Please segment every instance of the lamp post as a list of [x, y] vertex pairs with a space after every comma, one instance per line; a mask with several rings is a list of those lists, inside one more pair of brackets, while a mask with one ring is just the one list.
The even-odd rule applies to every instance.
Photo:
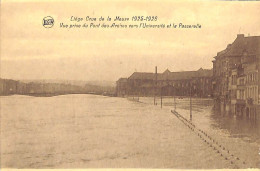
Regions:
[[174, 109], [176, 112], [176, 98], [174, 94]]
[[154, 105], [158, 105], [156, 103], [156, 99], [157, 85], [157, 65], [155, 68], [155, 76], [154, 89]]
[[161, 88], [161, 109], [162, 107], [162, 86]]
[[190, 120], [192, 120], [192, 85], [191, 83], [190, 90]]

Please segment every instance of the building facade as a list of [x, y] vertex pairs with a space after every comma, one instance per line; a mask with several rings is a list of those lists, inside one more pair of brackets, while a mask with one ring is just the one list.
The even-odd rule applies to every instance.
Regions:
[[228, 45], [226, 49], [218, 53], [213, 62], [213, 93], [216, 104], [219, 105], [221, 110], [226, 111], [241, 117], [246, 116], [250, 118], [259, 118], [259, 101], [260, 97], [259, 82], [260, 77], [259, 73], [260, 43], [260, 36], [252, 36], [246, 37], [242, 34], [239, 34], [233, 43]]
[[11, 95], [15, 94], [26, 95], [37, 95], [56, 94], [60, 94], [79, 93], [85, 93], [89, 92], [86, 88], [86, 87], [68, 84], [52, 83], [46, 83], [32, 82], [26, 83], [19, 81], [8, 79], [1, 79], [0, 77], [0, 96], [3, 95]]
[[121, 96], [122, 92], [125, 92], [125, 95], [134, 96], [182, 96], [206, 97], [212, 96], [212, 70], [207, 70], [201, 68], [200, 70], [194, 71], [175, 72], [171, 72], [167, 69], [162, 73], [153, 73], [135, 72], [129, 77], [125, 80], [118, 79], [117, 83], [117, 96]]

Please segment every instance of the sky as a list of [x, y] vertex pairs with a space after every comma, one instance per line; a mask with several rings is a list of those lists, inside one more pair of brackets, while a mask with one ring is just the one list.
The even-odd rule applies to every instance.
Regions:
[[[260, 36], [260, 2], [196, 1], [120, 1], [67, 1], [29, 0], [2, 0], [1, 5], [1, 64], [0, 73], [1, 78], [16, 79], [49, 79], [99, 81], [103, 80], [110, 81], [115, 81], [121, 77], [128, 77], [134, 72], [153, 72], [156, 65], [160, 73], [167, 69], [171, 71], [180, 71], [197, 70], [202, 67], [208, 69], [212, 68], [212, 61], [217, 52], [225, 49], [227, 45], [233, 42], [238, 33], [253, 36]], [[60, 23], [76, 23], [69, 20], [72, 16], [85, 18], [87, 16], [98, 18], [101, 16], [114, 18], [116, 16], [128, 17], [137, 16], [157, 16], [158, 20], [154, 24], [169, 23], [200, 24], [202, 29], [132, 29], [128, 28], [124, 29], [103, 28], [95, 29], [72, 29], [60, 28]], [[54, 27], [46, 29], [42, 24], [42, 19], [47, 16], [52, 16], [55, 22]]]

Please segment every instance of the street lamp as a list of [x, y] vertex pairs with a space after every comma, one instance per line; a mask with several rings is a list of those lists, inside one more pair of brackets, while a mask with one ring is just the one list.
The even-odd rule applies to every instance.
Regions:
[[190, 120], [192, 120], [192, 89], [195, 90], [196, 88], [196, 84], [195, 86], [191, 80], [190, 87]]
[[190, 87], [190, 120], [192, 120], [192, 84]]

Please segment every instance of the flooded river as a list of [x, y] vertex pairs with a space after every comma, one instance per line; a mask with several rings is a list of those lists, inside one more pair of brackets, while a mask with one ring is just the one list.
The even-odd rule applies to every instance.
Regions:
[[[153, 105], [153, 98], [140, 98], [138, 102], [124, 98], [108, 97], [92, 95], [66, 95], [51, 97], [34, 97], [15, 95], [1, 98], [1, 168], [123, 168], [154, 168], [199, 169], [241, 168], [260, 168], [260, 130], [259, 123], [232, 117], [215, 112], [212, 108], [212, 99], [193, 99], [192, 121], [197, 127], [206, 132], [239, 159], [233, 163], [208, 146], [192, 131], [169, 111], [174, 108], [173, 98], [163, 98], [163, 107]], [[189, 99], [176, 99], [176, 111], [188, 119], [190, 114], [189, 107]], [[157, 99], [158, 105], [161, 100]]]

